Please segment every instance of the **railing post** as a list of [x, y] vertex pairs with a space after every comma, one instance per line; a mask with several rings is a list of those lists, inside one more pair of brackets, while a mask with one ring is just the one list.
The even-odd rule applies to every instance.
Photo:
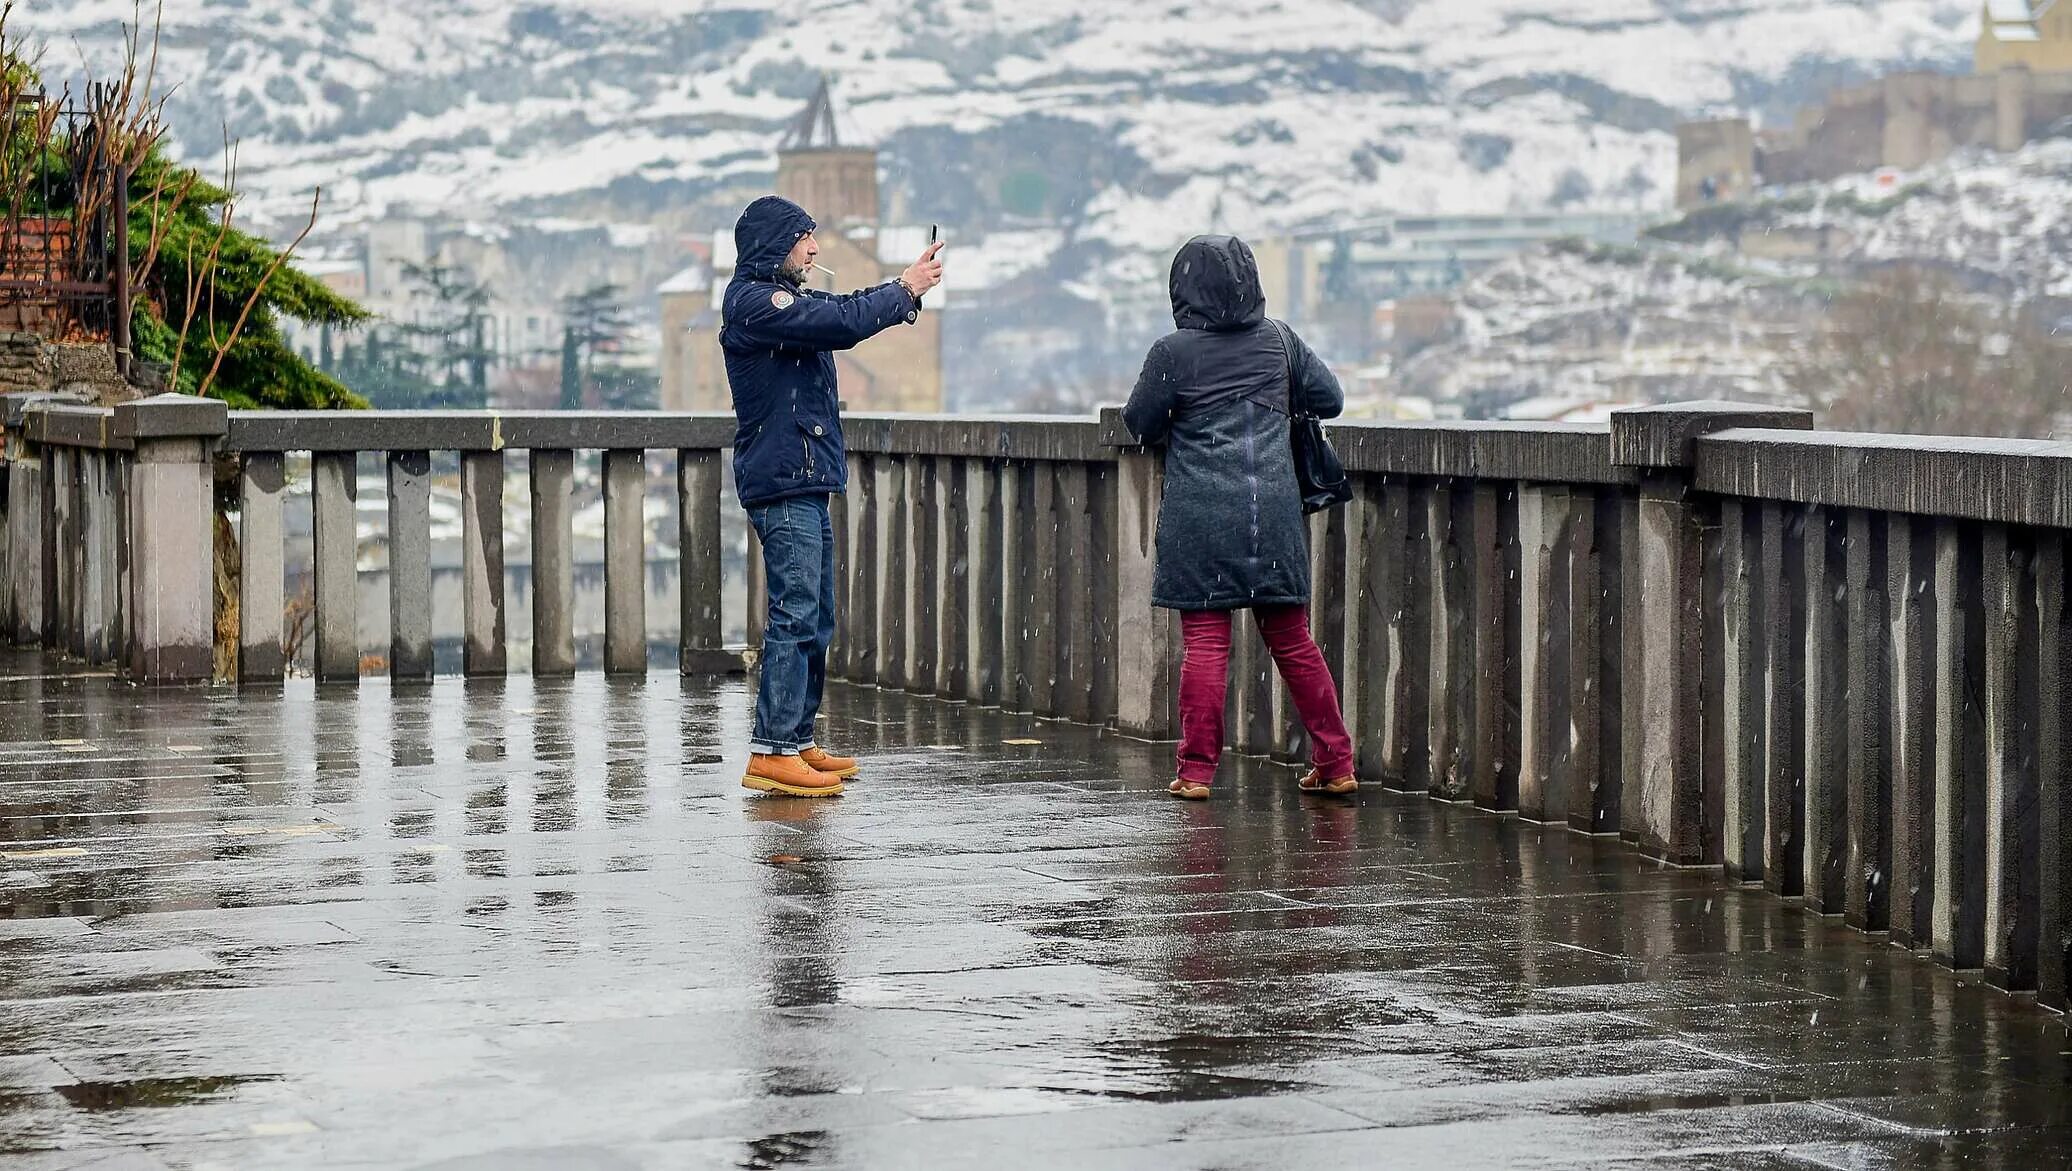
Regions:
[[283, 505], [286, 486], [284, 459], [279, 453], [250, 453], [242, 460], [239, 545], [241, 558], [239, 615], [240, 619], [239, 683], [243, 685], [280, 684], [285, 674], [284, 649], [284, 589]]
[[9, 491], [9, 556], [7, 588], [11, 641], [22, 646], [40, 644], [44, 636], [45, 619], [44, 596], [45, 568], [51, 549], [48, 527], [52, 510], [47, 495], [48, 474], [45, 448], [27, 435], [27, 411], [44, 396], [30, 395], [8, 395], [6, 431]]
[[463, 453], [462, 460], [463, 525], [464, 674], [471, 676], [501, 676], [508, 670], [503, 507], [505, 457], [501, 450]]
[[386, 463], [389, 538], [390, 678], [397, 682], [427, 682], [433, 677], [434, 667], [432, 582], [431, 565], [431, 456], [428, 451], [390, 451]]
[[647, 670], [645, 531], [643, 511], [646, 471], [644, 450], [614, 450], [602, 454], [605, 511], [606, 627], [605, 670], [610, 674], [642, 674]]
[[1573, 493], [1566, 487], [1533, 485], [1521, 489], [1519, 512], [1521, 564], [1521, 625], [1519, 641], [1523, 741], [1519, 769], [1519, 811], [1523, 819], [1566, 826], [1573, 803], [1572, 732], [1570, 677], [1573, 619], [1569, 592], [1575, 507]]
[[1004, 661], [1001, 651], [1001, 626], [1007, 601], [1003, 587], [1004, 550], [1003, 545], [1000, 477], [993, 461], [973, 458], [964, 462], [970, 565], [971, 603], [967, 609], [967, 651], [970, 659], [966, 696], [973, 703], [991, 706], [999, 704]]
[[213, 454], [228, 429], [225, 403], [181, 395], [160, 395], [116, 407], [114, 431], [133, 447], [129, 502], [131, 651], [128, 672], [135, 681], [150, 683], [206, 682], [212, 678], [214, 665], [214, 503]]
[[316, 676], [319, 682], [355, 682], [361, 674], [357, 628], [357, 454], [353, 452], [322, 452], [312, 455], [312, 497], [314, 557], [314, 615]]
[[1701, 510], [1690, 481], [1698, 436], [1733, 427], [1811, 428], [1811, 412], [1749, 408], [1731, 404], [1699, 403], [1616, 411], [1612, 417], [1612, 463], [1641, 470], [1637, 550], [1640, 626], [1639, 678], [1627, 677], [1627, 685], [1637, 688], [1639, 701], [1627, 710], [1639, 714], [1639, 776], [1625, 779], [1642, 787], [1636, 806], [1640, 824], [1622, 826], [1645, 852], [1676, 864], [1701, 864], [1707, 857], [1702, 797], [1703, 553]]
[[1160, 741], [1176, 736], [1179, 651], [1176, 617], [1152, 606], [1157, 527], [1164, 481], [1162, 452], [1137, 445], [1122, 427], [1119, 410], [1103, 411], [1104, 440], [1117, 446], [1116, 596], [1114, 602], [1118, 630], [1116, 703], [1119, 731]]
[[724, 673], [739, 669], [739, 659], [725, 653], [721, 604], [723, 572], [720, 500], [722, 491], [721, 452], [686, 449], [678, 453], [681, 642], [680, 669], [683, 674]]

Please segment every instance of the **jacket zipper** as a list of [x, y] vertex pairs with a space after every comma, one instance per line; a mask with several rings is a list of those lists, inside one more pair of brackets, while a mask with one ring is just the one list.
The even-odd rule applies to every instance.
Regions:
[[811, 446], [810, 438], [802, 435], [801, 440], [804, 453], [804, 469], [805, 477], [809, 482], [814, 478], [815, 466]]

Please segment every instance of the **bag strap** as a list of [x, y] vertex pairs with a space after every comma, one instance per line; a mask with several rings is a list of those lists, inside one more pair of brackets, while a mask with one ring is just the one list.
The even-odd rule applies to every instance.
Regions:
[[1279, 320], [1269, 318], [1268, 323], [1274, 328], [1282, 343], [1286, 367], [1286, 384], [1288, 409], [1287, 413], [1291, 419], [1300, 419], [1307, 416], [1301, 411], [1296, 400], [1296, 376], [1295, 359], [1291, 330]]

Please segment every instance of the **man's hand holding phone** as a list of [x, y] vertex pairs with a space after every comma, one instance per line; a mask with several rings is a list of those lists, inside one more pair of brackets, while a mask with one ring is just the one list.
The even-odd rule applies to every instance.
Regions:
[[943, 263], [939, 256], [943, 244], [939, 241], [931, 241], [921, 257], [901, 274], [900, 281], [915, 298], [917, 302], [929, 291], [940, 284], [943, 278]]

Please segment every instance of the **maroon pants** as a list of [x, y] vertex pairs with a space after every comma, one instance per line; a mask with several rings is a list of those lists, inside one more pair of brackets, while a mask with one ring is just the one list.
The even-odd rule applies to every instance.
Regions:
[[[1309, 629], [1307, 607], [1297, 605], [1255, 607], [1254, 617], [1312, 742], [1313, 762], [1327, 780], [1353, 774], [1353, 751], [1332, 675]], [[1179, 699], [1182, 738], [1177, 775], [1184, 781], [1207, 785], [1215, 778], [1225, 737], [1225, 714], [1233, 614], [1227, 611], [1183, 611], [1184, 654]]]

